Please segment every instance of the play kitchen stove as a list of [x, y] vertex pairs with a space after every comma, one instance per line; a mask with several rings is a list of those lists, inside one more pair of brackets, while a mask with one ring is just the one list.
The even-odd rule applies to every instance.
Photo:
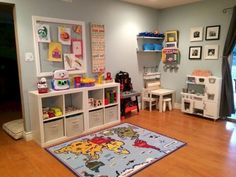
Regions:
[[220, 95], [221, 85], [221, 79], [217, 77], [211, 76], [207, 77], [199, 76], [187, 76], [186, 86], [181, 93], [181, 111], [187, 113], [199, 115], [216, 120], [217, 119], [219, 118]]

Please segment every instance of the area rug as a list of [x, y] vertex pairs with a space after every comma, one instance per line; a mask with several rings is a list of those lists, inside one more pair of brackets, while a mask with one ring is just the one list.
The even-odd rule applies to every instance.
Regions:
[[46, 148], [48, 152], [49, 152], [78, 176], [83, 177], [123, 177], [130, 176], [178, 149], [186, 144], [183, 142], [148, 130], [128, 123], [123, 123], [106, 129], [71, 140], [67, 142]]

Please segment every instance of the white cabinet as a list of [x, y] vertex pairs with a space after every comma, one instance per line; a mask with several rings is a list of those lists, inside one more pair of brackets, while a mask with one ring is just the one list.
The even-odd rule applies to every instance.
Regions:
[[[29, 94], [30, 116], [32, 124], [32, 130], [33, 138], [37, 143], [43, 147], [47, 146], [54, 143], [94, 130], [103, 128], [105, 126], [109, 126], [112, 124], [118, 123], [120, 120], [120, 101], [119, 97], [120, 93], [119, 87], [120, 89], [119, 83], [106, 83], [108, 84], [103, 84], [92, 87], [75, 88], [67, 90], [59, 91], [50, 91], [49, 93], [39, 94], [38, 91], [30, 91]], [[52, 114], [51, 110], [55, 110]], [[46, 115], [45, 114], [46, 111], [48, 111]]]
[[181, 107], [182, 112], [199, 115], [216, 120], [217, 119], [219, 118], [220, 98], [221, 88], [221, 78], [220, 78], [213, 76], [206, 77], [200, 76], [187, 76], [187, 87], [184, 92], [181, 93], [182, 96]]

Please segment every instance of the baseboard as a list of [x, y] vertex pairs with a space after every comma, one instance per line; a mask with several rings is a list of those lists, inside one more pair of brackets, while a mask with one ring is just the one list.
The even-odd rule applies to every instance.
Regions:
[[174, 108], [177, 109], [181, 109], [181, 104], [179, 103], [174, 103]]
[[32, 134], [32, 132], [25, 132], [24, 130], [23, 135], [23, 139], [24, 137], [25, 141], [29, 141], [33, 139]]

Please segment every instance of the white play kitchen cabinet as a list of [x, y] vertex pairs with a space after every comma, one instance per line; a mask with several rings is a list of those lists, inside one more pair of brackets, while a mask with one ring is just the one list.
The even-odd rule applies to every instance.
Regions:
[[181, 108], [182, 112], [199, 115], [203, 116], [207, 118], [210, 118], [215, 120], [219, 118], [220, 99], [221, 87], [221, 78], [220, 78], [213, 76], [206, 77], [198, 76], [188, 76], [187, 75], [186, 88], [183, 93], [182, 91], [181, 93], [182, 99], [181, 104]]
[[[108, 84], [103, 84], [92, 87], [75, 88], [61, 91], [52, 91], [48, 93], [40, 94], [36, 91], [29, 91], [30, 116], [32, 121], [32, 128], [33, 138], [37, 143], [43, 147], [47, 146], [54, 143], [73, 137], [77, 136], [84, 133], [117, 123], [120, 121], [120, 100], [119, 98], [120, 92], [118, 83], [106, 83]], [[45, 118], [43, 113], [44, 109], [48, 109], [49, 108], [58, 108], [62, 111], [55, 116], [49, 118]]]

